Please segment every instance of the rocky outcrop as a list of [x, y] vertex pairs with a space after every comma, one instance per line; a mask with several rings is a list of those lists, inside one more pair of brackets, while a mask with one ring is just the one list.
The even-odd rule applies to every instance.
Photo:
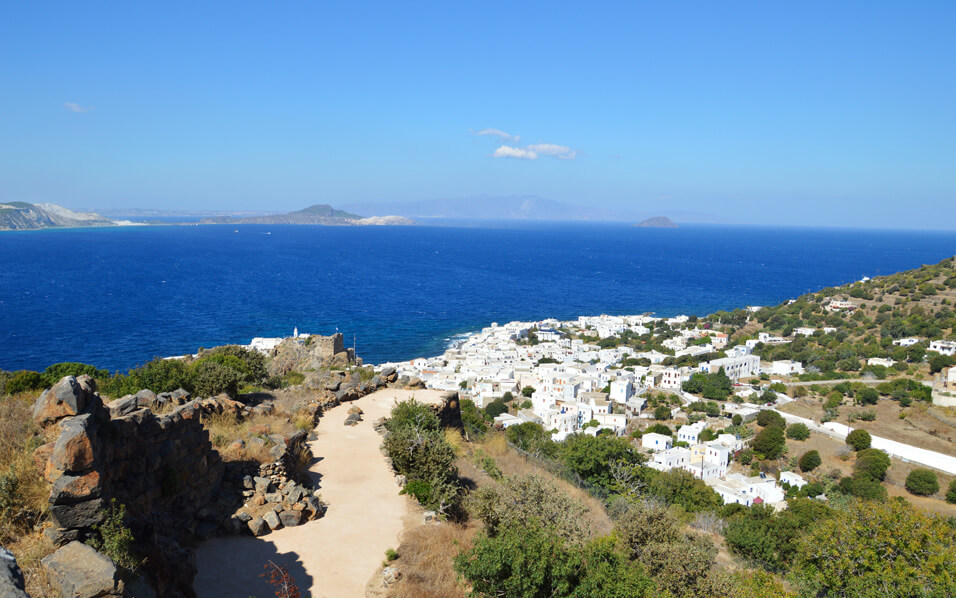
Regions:
[[343, 336], [340, 332], [330, 336], [324, 336], [314, 335], [306, 339], [287, 338], [276, 347], [274, 356], [268, 367], [271, 375], [283, 375], [293, 371], [305, 372], [329, 369], [346, 369], [350, 364], [357, 363], [355, 356], [351, 349], [345, 349], [343, 341]]

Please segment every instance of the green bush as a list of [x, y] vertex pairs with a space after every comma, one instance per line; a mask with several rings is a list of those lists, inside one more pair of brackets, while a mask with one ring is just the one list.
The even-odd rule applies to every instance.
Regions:
[[937, 476], [933, 471], [920, 468], [912, 470], [905, 480], [905, 487], [910, 493], [921, 496], [927, 496], [935, 494], [940, 488]]
[[847, 436], [845, 442], [854, 448], [854, 450], [859, 451], [869, 448], [871, 445], [871, 435], [865, 430], [857, 429], [850, 432]]
[[508, 406], [503, 402], [499, 400], [494, 400], [486, 406], [484, 410], [486, 415], [489, 420], [493, 419], [504, 413], [508, 413]]
[[48, 387], [52, 386], [62, 378], [66, 376], [71, 376], [78, 377], [82, 375], [87, 375], [98, 380], [103, 380], [109, 377], [109, 372], [91, 365], [74, 362], [64, 362], [51, 365], [44, 370], [43, 375], [44, 385]]
[[798, 465], [802, 472], [808, 472], [812, 471], [822, 464], [822, 460], [817, 450], [812, 450], [803, 454], [799, 460]]
[[772, 460], [779, 458], [784, 454], [786, 447], [783, 428], [776, 426], [768, 426], [755, 435], [751, 443], [751, 446], [757, 455], [763, 455], [764, 458]]
[[39, 373], [31, 371], [18, 371], [5, 382], [5, 392], [9, 395], [15, 395], [24, 392], [38, 390], [44, 387], [44, 382], [43, 378]]
[[857, 453], [857, 458], [854, 464], [854, 474], [867, 476], [875, 480], [881, 481], [885, 479], [886, 472], [891, 465], [890, 457], [883, 451], [878, 449], [865, 449]]
[[193, 390], [199, 397], [210, 397], [224, 393], [230, 396], [235, 396], [238, 392], [239, 383], [243, 380], [243, 373], [221, 362], [228, 359], [228, 355], [221, 359], [202, 359], [196, 362], [193, 367]]
[[135, 571], [142, 562], [133, 551], [133, 546], [135, 539], [131, 531], [125, 524], [126, 511], [125, 506], [113, 499], [105, 514], [103, 522], [95, 527], [97, 535], [88, 540], [88, 544], [98, 551], [106, 555], [118, 565], [130, 571]]
[[649, 494], [658, 498], [671, 505], [679, 506], [688, 512], [696, 512], [714, 510], [720, 507], [724, 503], [719, 495], [702, 481], [689, 472], [681, 469], [675, 469], [665, 472], [656, 472], [651, 479], [648, 489]]
[[550, 433], [544, 429], [541, 425], [533, 422], [524, 422], [524, 423], [513, 425], [507, 428], [506, 433], [509, 442], [520, 449], [526, 451], [533, 451], [540, 444], [544, 442], [550, 442]]
[[874, 479], [869, 476], [855, 474], [855, 476], [842, 478], [839, 483], [839, 488], [843, 493], [863, 499], [880, 501], [885, 500], [887, 496], [887, 492], [880, 481]]
[[786, 433], [787, 438], [802, 441], [809, 438], [810, 432], [809, 428], [803, 423], [796, 423], [788, 426]]
[[772, 410], [767, 409], [759, 412], [756, 420], [758, 425], [762, 427], [775, 426], [782, 428], [786, 428], [786, 422], [782, 416], [777, 412]]
[[953, 504], [956, 504], [956, 478], [952, 481], [951, 481], [947, 492], [945, 498], [946, 502]]

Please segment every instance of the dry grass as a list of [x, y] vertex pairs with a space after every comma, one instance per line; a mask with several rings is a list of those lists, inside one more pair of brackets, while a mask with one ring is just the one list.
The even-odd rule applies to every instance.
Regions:
[[445, 522], [437, 525], [429, 524], [418, 526], [402, 534], [402, 542], [397, 550], [398, 558], [392, 564], [402, 572], [402, 579], [390, 589], [389, 595], [398, 598], [464, 598], [467, 594], [467, 587], [460, 583], [453, 566], [453, 559], [461, 551], [470, 549], [475, 535], [480, 527], [479, 523], [473, 522], [463, 525]]
[[[274, 460], [269, 452], [270, 442], [256, 442], [256, 439], [262, 440], [270, 434], [280, 434], [288, 437], [297, 431], [296, 424], [286, 417], [277, 415], [255, 416], [244, 419], [228, 413], [203, 416], [203, 423], [209, 434], [211, 443], [220, 451], [225, 461], [237, 461], [250, 460], [265, 464]], [[242, 440], [245, 444], [244, 449], [238, 450], [228, 448], [237, 440]]]
[[52, 596], [52, 589], [40, 567], [40, 559], [53, 552], [53, 547], [42, 535], [40, 527], [44, 519], [50, 488], [34, 462], [33, 453], [38, 446], [48, 441], [52, 432], [45, 434], [39, 431], [32, 421], [32, 406], [35, 396], [24, 394], [0, 400], [0, 543], [12, 552], [23, 570], [32, 596]]

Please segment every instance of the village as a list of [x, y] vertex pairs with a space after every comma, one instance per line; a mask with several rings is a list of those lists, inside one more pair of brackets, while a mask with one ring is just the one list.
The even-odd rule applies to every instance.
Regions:
[[[583, 316], [571, 321], [546, 320], [491, 325], [455, 344], [441, 356], [381, 365], [396, 368], [403, 375], [419, 378], [428, 388], [459, 392], [463, 399], [471, 399], [478, 408], [506, 400], [515, 406], [493, 417], [496, 427], [504, 428], [528, 422], [539, 424], [558, 442], [575, 433], [625, 435], [639, 429], [640, 448], [647, 453], [649, 467], [662, 471], [684, 469], [714, 489], [726, 504], [768, 504], [784, 509], [788, 488], [802, 488], [807, 482], [797, 471], [781, 471], [778, 479], [762, 474], [752, 477], [744, 466], [734, 467], [734, 457], [746, 449], [750, 439], [738, 434], [712, 432], [755, 420], [760, 412], [793, 400], [785, 394], [769, 389], [782, 378], [805, 373], [802, 363], [787, 360], [764, 362], [752, 352], [757, 344], [771, 345], [790, 343], [791, 339], [762, 332], [756, 338], [728, 348], [728, 334], [708, 327], [698, 327], [695, 317], [656, 318], [650, 315], [608, 316]], [[722, 370], [733, 384], [733, 393], [715, 409], [694, 409], [709, 401], [684, 389], [694, 373], [714, 374]], [[659, 331], [666, 331], [660, 345], [667, 353], [653, 349], [645, 351], [607, 341], [625, 336], [657, 336]], [[677, 427], [671, 435], [655, 431], [654, 420], [670, 420]], [[668, 397], [667, 412], [662, 414], [659, 398], [655, 408], [647, 400], [655, 395]], [[950, 343], [935, 343], [930, 350], [951, 351]], [[813, 335], [814, 328], [794, 329], [793, 335]], [[691, 365], [664, 365], [689, 356]], [[833, 302], [827, 310], [849, 309], [841, 302]], [[700, 361], [701, 356], [720, 355], [726, 356]], [[836, 424], [824, 424], [823, 432]], [[768, 391], [775, 396], [766, 402]]]

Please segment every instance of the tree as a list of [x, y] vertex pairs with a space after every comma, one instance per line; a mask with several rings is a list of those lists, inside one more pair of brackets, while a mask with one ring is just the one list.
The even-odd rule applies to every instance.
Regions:
[[530, 386], [526, 386], [521, 389], [521, 393], [524, 397], [529, 398], [535, 393], [535, 389]]
[[864, 475], [874, 480], [883, 481], [887, 470], [891, 465], [891, 461], [888, 455], [884, 451], [877, 449], [865, 449], [857, 453], [857, 458], [854, 464], [854, 475]]
[[460, 404], [461, 418], [466, 432], [469, 434], [483, 435], [486, 431], [487, 425], [480, 411], [471, 399], [461, 399]]
[[871, 435], [865, 430], [861, 429], [857, 429], [850, 432], [847, 436], [845, 442], [854, 448], [854, 450], [859, 451], [869, 448], [871, 445]]
[[506, 429], [506, 435], [510, 443], [522, 450], [527, 451], [532, 451], [535, 447], [541, 443], [550, 441], [550, 433], [544, 429], [541, 425], [533, 422], [524, 422], [524, 423], [513, 425]]
[[945, 368], [954, 365], [954, 358], [942, 354], [938, 354], [929, 359], [930, 373], [937, 373], [941, 371]]
[[775, 392], [769, 389], [767, 389], [760, 395], [758, 401], [763, 404], [769, 404], [775, 402], [778, 398]]
[[755, 453], [763, 455], [767, 459], [776, 459], [782, 456], [786, 448], [783, 429], [782, 427], [774, 426], [768, 426], [759, 432], [753, 439], [751, 445]]
[[937, 476], [933, 471], [926, 469], [918, 468], [911, 471], [907, 477], [905, 483], [905, 487], [910, 493], [921, 496], [928, 496], [937, 493], [940, 487]]
[[869, 387], [860, 392], [857, 397], [860, 404], [865, 405], [873, 405], [877, 404], [879, 398], [879, 394], [877, 390], [873, 388]]
[[884, 503], [872, 502], [854, 502], [831, 518], [817, 522], [799, 542], [795, 573], [807, 586], [808, 594], [831, 596], [952, 596], [956, 590], [956, 546], [952, 539], [952, 528], [941, 518], [926, 514], [904, 501], [893, 500]]
[[778, 412], [768, 409], [766, 409], [759, 412], [756, 420], [758, 425], [762, 427], [775, 426], [782, 428], [786, 428], [786, 422], [782, 416]]
[[514, 400], [514, 394], [509, 391], [508, 391], [503, 394], [501, 401], [504, 403], [509, 403]]
[[495, 400], [488, 404], [484, 409], [486, 414], [489, 419], [493, 419], [504, 413], [508, 413], [508, 407], [504, 403], [499, 400]]
[[670, 418], [671, 412], [667, 406], [661, 405], [654, 409], [654, 419], [661, 421], [666, 420]]
[[201, 359], [195, 363], [192, 368], [194, 393], [203, 397], [209, 397], [224, 393], [230, 396], [235, 396], [238, 392], [238, 386], [244, 375], [240, 371], [211, 359]]
[[809, 428], [803, 423], [796, 423], [788, 426], [786, 433], [787, 438], [802, 441], [809, 438], [810, 432]]
[[641, 465], [645, 458], [625, 440], [620, 438], [602, 436], [594, 437], [582, 434], [576, 434], [567, 438], [560, 446], [559, 457], [568, 468], [588, 483], [599, 487], [608, 492], [613, 492], [617, 486], [609, 464], [619, 462], [629, 465]]
[[679, 506], [689, 512], [696, 512], [717, 509], [724, 503], [718, 494], [701, 480], [696, 478], [692, 473], [681, 469], [674, 469], [669, 471], [656, 473], [651, 479], [648, 492], [669, 504]]
[[817, 450], [812, 450], [805, 453], [801, 457], [798, 464], [802, 472], [809, 472], [817, 468], [822, 462], [820, 455]]

